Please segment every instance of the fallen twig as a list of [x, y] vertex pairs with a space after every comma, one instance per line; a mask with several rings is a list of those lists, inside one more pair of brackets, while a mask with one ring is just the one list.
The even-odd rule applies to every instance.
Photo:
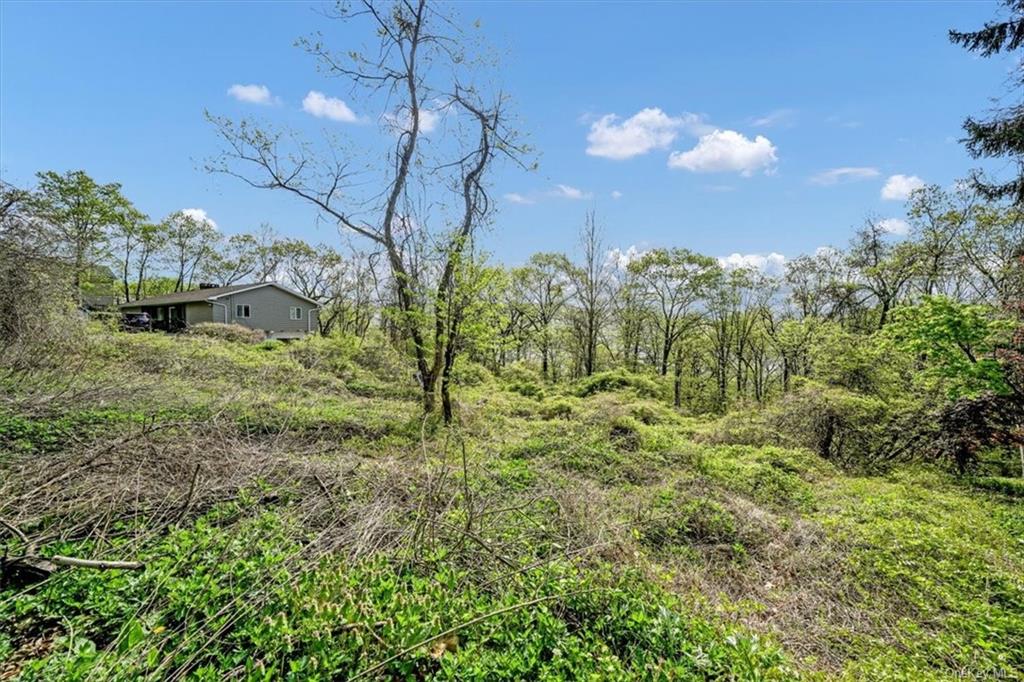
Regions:
[[72, 567], [92, 568], [105, 570], [110, 569], [140, 570], [145, 568], [145, 563], [136, 561], [98, 560], [83, 559], [58, 555], [54, 555], [48, 559], [54, 564]]
[[19, 539], [26, 545], [30, 544], [29, 540], [27, 537], [19, 528], [2, 517], [0, 517], [0, 524]]

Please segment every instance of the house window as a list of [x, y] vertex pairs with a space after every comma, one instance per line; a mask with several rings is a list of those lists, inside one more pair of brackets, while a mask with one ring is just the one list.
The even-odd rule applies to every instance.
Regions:
[[302, 311], [301, 307], [290, 307], [290, 320], [302, 320]]
[[235, 318], [250, 318], [251, 314], [250, 306], [247, 304], [236, 304]]
[[162, 308], [157, 308], [156, 311], [156, 320], [161, 322], [164, 321], [164, 309]]

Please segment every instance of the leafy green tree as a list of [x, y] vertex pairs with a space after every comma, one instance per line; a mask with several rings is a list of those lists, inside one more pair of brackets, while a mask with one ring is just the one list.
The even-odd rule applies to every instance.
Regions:
[[630, 264], [629, 268], [636, 275], [644, 296], [652, 311], [652, 317], [660, 340], [659, 367], [661, 375], [666, 375], [674, 344], [698, 323], [700, 318], [696, 313], [695, 305], [705, 295], [720, 271], [718, 264], [714, 259], [680, 248], [650, 250]]
[[[1016, 100], [1009, 105], [993, 110], [989, 119], [983, 121], [969, 116], [963, 124], [967, 135], [965, 141], [968, 152], [975, 158], [1008, 158], [1017, 166], [1016, 177], [1003, 183], [986, 182], [977, 171], [972, 178], [972, 183], [981, 194], [989, 199], [1009, 199], [1018, 206], [1024, 206], [1024, 96], [1024, 69], [1020, 68], [1019, 59], [1011, 80], [1011, 96]], [[1024, 47], [1024, 0], [1001, 0], [1009, 16], [1002, 20], [987, 23], [979, 30], [965, 32], [950, 30], [949, 37], [952, 42], [984, 57], [1013, 52]]]
[[1012, 322], [996, 315], [996, 311], [989, 306], [966, 304], [944, 297], [925, 297], [918, 305], [901, 307], [894, 311], [893, 321], [885, 330], [886, 335], [902, 350], [919, 359], [922, 364], [921, 377], [931, 386], [942, 387], [951, 397], [972, 396], [988, 391], [1005, 394], [1010, 391], [1002, 368], [996, 356], [996, 350], [1012, 328]]
[[[640, 350], [645, 329], [649, 321], [643, 298], [643, 293], [636, 276], [628, 267], [628, 260], [624, 259], [624, 263], [617, 264], [612, 294], [610, 298], [615, 321], [617, 325], [619, 352], [631, 371], [637, 371], [639, 367]], [[627, 254], [627, 259], [633, 254]]]
[[1018, 253], [1024, 243], [1024, 207], [992, 203], [975, 206], [972, 212], [972, 219], [960, 236], [960, 250], [973, 272], [971, 284], [978, 297], [1000, 305], [1009, 305], [1024, 294], [1024, 273], [1018, 263]]
[[978, 196], [964, 186], [950, 192], [935, 185], [930, 185], [912, 193], [908, 202], [907, 212], [911, 227], [911, 239], [917, 246], [919, 253], [919, 265], [914, 281], [914, 288], [924, 295], [944, 295], [957, 296], [970, 286], [970, 264], [961, 247], [969, 236], [972, 224], [978, 212]]
[[156, 227], [148, 222], [148, 216], [134, 209], [130, 209], [122, 214], [113, 228], [111, 236], [119, 251], [118, 264], [121, 274], [121, 282], [122, 294], [126, 302], [131, 300], [133, 282], [135, 282], [137, 291], [139, 278], [136, 278], [136, 266], [141, 260], [143, 271], [151, 253], [152, 235]]
[[248, 234], [243, 233], [232, 235], [226, 240], [219, 237], [211, 247], [208, 254], [201, 262], [201, 273], [203, 278], [224, 286], [228, 286], [239, 282], [249, 277], [256, 269], [258, 262], [257, 251], [259, 247], [256, 238]]
[[798, 319], [782, 319], [769, 307], [763, 313], [763, 328], [780, 364], [781, 389], [784, 393], [789, 391], [792, 378], [807, 375], [811, 366], [810, 352], [816, 333], [822, 324], [822, 319], [815, 317], [805, 317]]
[[881, 221], [869, 219], [852, 241], [848, 257], [849, 264], [856, 270], [860, 277], [859, 286], [875, 301], [877, 308], [877, 328], [883, 327], [887, 322], [890, 310], [901, 302], [907, 292], [909, 284], [920, 270], [920, 251], [916, 243], [891, 241]]
[[856, 316], [860, 308], [859, 288], [854, 281], [854, 274], [843, 253], [837, 249], [822, 247], [814, 254], [800, 256], [786, 263], [784, 279], [790, 300], [800, 318], [815, 317], [841, 321]]
[[119, 183], [99, 184], [82, 170], [60, 174], [53, 171], [37, 173], [38, 184], [32, 200], [34, 214], [54, 229], [58, 240], [58, 251], [71, 265], [73, 290], [80, 303], [82, 295], [83, 278], [90, 268], [106, 258], [109, 248], [110, 232], [118, 226], [137, 220], [137, 212], [123, 195]]
[[151, 223], [143, 222], [138, 226], [138, 230], [135, 236], [136, 245], [133, 250], [134, 262], [134, 298], [138, 300], [146, 295], [153, 295], [154, 291], [146, 286], [151, 282], [150, 269], [155, 263], [166, 246], [169, 236], [169, 228], [166, 222]]
[[549, 378], [550, 365], [553, 336], [553, 325], [572, 295], [572, 290], [568, 277], [571, 265], [563, 254], [539, 253], [532, 256], [527, 265], [513, 270], [513, 283], [518, 293], [517, 297], [521, 302], [521, 313], [531, 326], [540, 349], [542, 361], [542, 373], [545, 379]]
[[281, 266], [285, 280], [300, 293], [310, 298], [325, 301], [330, 297], [333, 290], [338, 288], [338, 279], [344, 276], [344, 260], [341, 254], [331, 246], [324, 244], [313, 246], [301, 240], [288, 240], [281, 243], [280, 249], [283, 256]]
[[215, 228], [208, 222], [182, 212], [175, 212], [165, 220], [168, 228], [168, 238], [166, 242], [166, 257], [175, 273], [175, 291], [184, 291], [191, 288], [196, 274], [205, 260], [215, 253], [213, 246], [219, 241], [220, 237]]
[[810, 338], [807, 352], [810, 363], [809, 376], [818, 382], [850, 389], [860, 393], [885, 397], [897, 395], [902, 387], [901, 378], [906, 376], [909, 366], [898, 353], [893, 353], [881, 345], [874, 335], [854, 331], [830, 320], [816, 325]]

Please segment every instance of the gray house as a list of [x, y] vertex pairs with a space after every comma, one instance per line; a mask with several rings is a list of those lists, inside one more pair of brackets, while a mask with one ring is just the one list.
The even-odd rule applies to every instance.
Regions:
[[298, 338], [316, 330], [318, 325], [318, 303], [275, 282], [255, 284], [241, 284], [221, 287], [202, 285], [199, 289], [146, 298], [120, 305], [121, 312], [144, 312], [149, 314], [155, 328], [172, 331], [203, 322], [211, 322], [237, 324], [265, 332], [268, 338]]

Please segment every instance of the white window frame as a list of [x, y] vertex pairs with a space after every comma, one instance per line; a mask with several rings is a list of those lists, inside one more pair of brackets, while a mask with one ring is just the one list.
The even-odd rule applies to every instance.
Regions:
[[250, 304], [235, 304], [235, 317], [238, 319], [247, 319], [251, 318], [251, 309]]
[[302, 308], [299, 306], [290, 306], [289, 311], [290, 320], [295, 321], [302, 321]]

